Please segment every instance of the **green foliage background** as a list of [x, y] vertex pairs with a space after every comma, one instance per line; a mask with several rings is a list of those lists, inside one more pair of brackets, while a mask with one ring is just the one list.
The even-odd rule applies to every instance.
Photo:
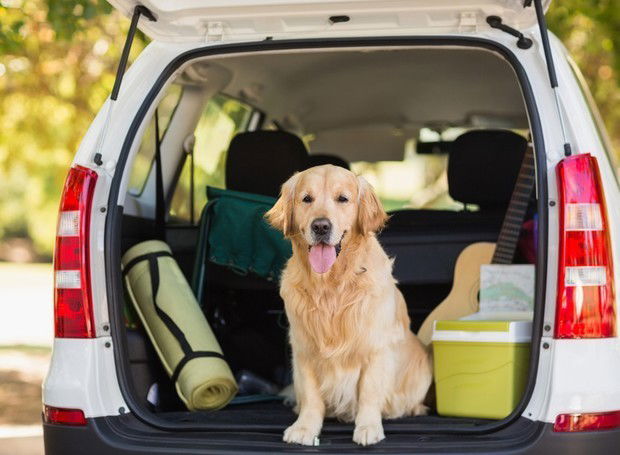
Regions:
[[[0, 0], [0, 241], [16, 237], [30, 239], [36, 252], [43, 260], [51, 255], [58, 201], [67, 168], [85, 131], [112, 88], [115, 71], [129, 21], [118, 14], [106, 2], [91, 0]], [[547, 16], [550, 28], [563, 40], [583, 72], [602, 113], [616, 150], [620, 150], [620, 3], [616, 0], [554, 0]], [[139, 34], [132, 50], [132, 60], [142, 49], [147, 41]]]

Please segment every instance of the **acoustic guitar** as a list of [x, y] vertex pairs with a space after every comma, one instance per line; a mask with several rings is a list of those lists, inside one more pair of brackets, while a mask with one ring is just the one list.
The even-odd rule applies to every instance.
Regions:
[[497, 243], [483, 242], [475, 243], [468, 246], [458, 256], [455, 266], [453, 285], [449, 294], [426, 318], [416, 336], [426, 345], [430, 345], [434, 320], [454, 320], [477, 312], [479, 308], [480, 271], [481, 265], [496, 264], [511, 264], [514, 256], [523, 222], [529, 203], [535, 179], [535, 170], [533, 150], [530, 143], [524, 155], [516, 183], [502, 224]]

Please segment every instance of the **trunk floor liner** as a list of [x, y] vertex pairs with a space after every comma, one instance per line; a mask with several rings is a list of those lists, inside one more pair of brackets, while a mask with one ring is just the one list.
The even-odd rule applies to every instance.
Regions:
[[[295, 421], [296, 415], [291, 408], [278, 401], [257, 403], [230, 405], [221, 410], [208, 412], [201, 411], [169, 412], [158, 413], [160, 417], [180, 423], [211, 425], [221, 428], [242, 427], [252, 427], [264, 430], [283, 430]], [[391, 420], [384, 420], [384, 427], [386, 431], [409, 431], [413, 429], [431, 426], [435, 428], [440, 427], [448, 428], [461, 427], [473, 427], [486, 424], [492, 421], [483, 419], [443, 417], [434, 414], [424, 416], [407, 417]], [[341, 431], [353, 431], [353, 424], [340, 422], [334, 419], [328, 418], [325, 422], [322, 432]]]

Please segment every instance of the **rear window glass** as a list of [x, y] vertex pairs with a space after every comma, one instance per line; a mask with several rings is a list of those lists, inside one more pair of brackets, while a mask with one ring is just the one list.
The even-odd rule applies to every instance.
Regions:
[[[128, 193], [134, 196], [139, 196], [142, 192], [152, 165], [155, 154], [155, 117], [153, 117], [148, 124], [139, 147], [132, 169], [129, 180]], [[159, 118], [160, 140], [164, 137], [182, 93], [182, 87], [177, 84], [172, 84], [168, 89], [166, 94], [158, 106], [157, 110], [157, 114]]]
[[351, 163], [351, 169], [354, 173], [362, 176], [372, 184], [385, 209], [389, 211], [408, 209], [463, 210], [463, 204], [455, 201], [448, 195], [447, 162], [447, 155], [434, 154], [430, 155], [411, 154], [402, 161], [356, 162]]
[[[418, 153], [419, 144], [451, 144], [457, 137], [466, 132], [476, 129], [471, 127], [451, 127], [439, 132], [429, 128], [421, 128], [418, 137], [408, 140], [405, 145], [404, 157], [402, 161], [380, 161], [374, 162], [360, 161], [350, 163], [352, 172], [362, 176], [372, 184], [383, 205], [387, 211], [423, 209], [460, 211], [465, 208], [463, 203], [456, 201], [449, 196], [447, 171], [448, 155], [439, 148], [431, 153]], [[527, 130], [517, 129], [511, 131], [527, 137]], [[472, 211], [479, 210], [475, 204], [467, 204], [467, 210]]]
[[212, 98], [207, 104], [201, 116], [194, 133], [195, 137], [195, 144], [193, 150], [193, 167], [191, 157], [185, 161], [176, 187], [173, 194], [170, 207], [170, 216], [178, 221], [195, 223], [202, 209], [206, 203], [206, 186], [225, 188], [225, 173], [226, 153], [230, 142], [234, 135], [240, 132], [245, 131], [250, 120], [253, 109], [248, 105], [228, 96], [220, 94]]

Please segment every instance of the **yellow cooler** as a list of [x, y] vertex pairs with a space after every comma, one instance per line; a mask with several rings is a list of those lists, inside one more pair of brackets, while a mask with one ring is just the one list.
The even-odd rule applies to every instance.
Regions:
[[450, 416], [501, 419], [509, 415], [516, 407], [522, 396], [526, 384], [528, 371], [532, 323], [528, 321], [501, 321], [456, 320], [452, 321], [435, 321], [432, 342], [434, 357], [434, 375], [436, 387], [437, 408], [439, 415]]

